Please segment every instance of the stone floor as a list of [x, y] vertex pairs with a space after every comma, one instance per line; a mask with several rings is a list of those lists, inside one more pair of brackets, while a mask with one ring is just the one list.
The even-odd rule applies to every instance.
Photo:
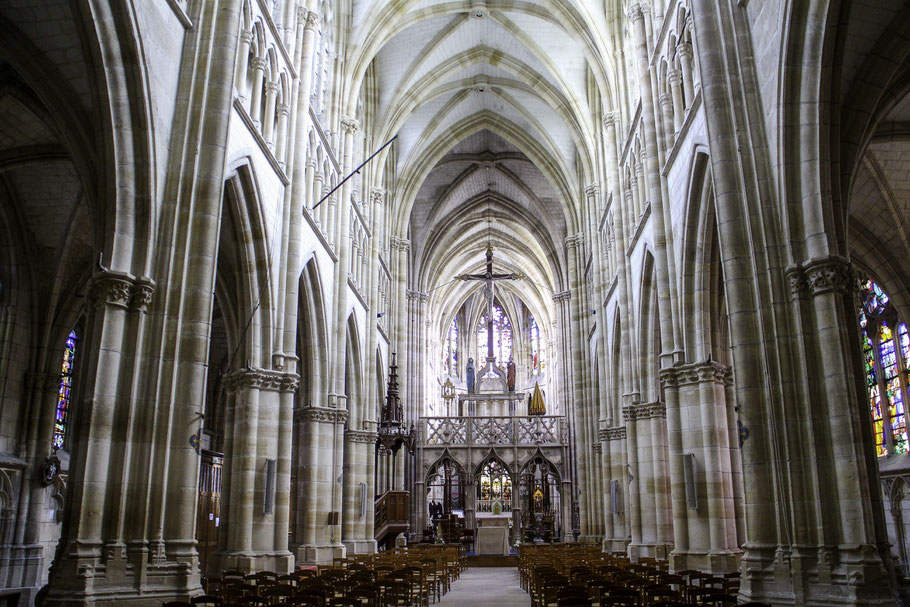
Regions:
[[520, 588], [517, 568], [507, 567], [469, 567], [453, 585], [449, 592], [434, 607], [474, 606], [479, 607], [528, 607], [532, 604], [529, 595]]

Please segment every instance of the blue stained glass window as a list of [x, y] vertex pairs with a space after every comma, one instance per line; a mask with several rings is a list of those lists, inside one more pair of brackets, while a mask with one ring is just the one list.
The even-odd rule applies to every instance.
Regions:
[[72, 395], [73, 371], [78, 337], [75, 331], [71, 331], [66, 341], [61, 369], [61, 378], [58, 391], [53, 439], [53, 448], [63, 448], [67, 429]]
[[[896, 334], [885, 318], [885, 311], [889, 309], [890, 298], [879, 285], [870, 279], [862, 279], [861, 283], [862, 291], [862, 306], [859, 312], [860, 327], [862, 331], [864, 368], [877, 455], [886, 455], [890, 452], [903, 453], [910, 449], [904, 407], [905, 393], [901, 386], [901, 374], [907, 375], [910, 365], [910, 336], [904, 323], [898, 323]], [[878, 362], [875, 355], [874, 344], [877, 337], [878, 347]], [[890, 446], [885, 431], [890, 426]]]

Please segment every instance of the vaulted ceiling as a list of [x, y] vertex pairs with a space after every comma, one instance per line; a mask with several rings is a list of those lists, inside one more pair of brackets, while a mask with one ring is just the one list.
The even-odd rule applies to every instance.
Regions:
[[495, 247], [497, 271], [526, 273], [529, 281], [502, 287], [519, 295], [545, 323], [552, 318], [552, 294], [566, 289], [565, 237], [579, 233], [583, 220], [583, 188], [597, 180], [597, 133], [601, 115], [614, 104], [601, 96], [614, 85], [610, 24], [619, 17], [581, 0], [516, 1], [354, 0], [352, 46], [359, 51], [347, 60], [352, 80], [366, 83], [350, 93], [374, 100], [377, 117], [371, 140], [384, 141], [398, 134], [397, 150], [392, 161], [397, 183], [390, 195], [394, 208], [393, 232], [411, 240], [417, 289], [430, 293], [442, 333], [459, 305], [480, 286], [475, 283], [448, 284], [456, 274], [481, 271], [488, 239]]

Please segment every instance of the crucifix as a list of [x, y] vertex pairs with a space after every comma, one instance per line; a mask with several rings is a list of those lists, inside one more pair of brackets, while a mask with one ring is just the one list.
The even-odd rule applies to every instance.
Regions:
[[493, 273], [493, 251], [492, 244], [488, 243], [486, 251], [486, 269], [485, 273], [479, 274], [464, 274], [457, 276], [457, 279], [464, 280], [483, 280], [485, 283], [485, 293], [488, 299], [487, 343], [487, 356], [488, 360], [494, 359], [493, 340], [493, 302], [494, 294], [493, 289], [496, 280], [520, 280], [526, 277], [522, 274], [518, 273]]

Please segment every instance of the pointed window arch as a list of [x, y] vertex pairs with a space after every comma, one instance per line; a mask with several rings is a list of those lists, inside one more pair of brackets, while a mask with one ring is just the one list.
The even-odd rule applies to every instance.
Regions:
[[54, 449], [59, 449], [64, 447], [69, 422], [71, 401], [72, 397], [73, 374], [78, 336], [75, 330], [69, 333], [64, 346], [64, 351], [61, 366], [61, 374], [58, 392], [52, 445]]
[[[507, 361], [512, 354], [512, 325], [508, 316], [497, 302], [493, 304], [493, 353], [497, 360], [501, 362]], [[487, 358], [487, 326], [489, 316], [488, 312], [484, 312], [477, 328], [477, 343], [478, 353], [477, 360], [482, 361]]]
[[906, 324], [900, 322], [888, 296], [880, 286], [869, 278], [861, 278], [862, 304], [859, 315], [862, 334], [863, 354], [867, 395], [872, 416], [877, 456], [908, 452], [908, 436], [904, 404], [907, 400], [908, 372], [910, 368], [910, 338]]
[[453, 320], [449, 328], [446, 338], [445, 348], [443, 354], [443, 372], [450, 376], [455, 376], [458, 372], [458, 338], [459, 334], [458, 325], [458, 317], [456, 316]]
[[478, 493], [477, 510], [481, 512], [493, 512], [498, 504], [502, 511], [511, 511], [512, 503], [512, 479], [510, 473], [503, 464], [496, 459], [490, 459], [483, 467], [478, 478]]
[[536, 375], [542, 373], [545, 367], [545, 363], [541, 346], [541, 336], [539, 326], [533, 314], [529, 314], [529, 322], [528, 326], [531, 362], [531, 375]]

